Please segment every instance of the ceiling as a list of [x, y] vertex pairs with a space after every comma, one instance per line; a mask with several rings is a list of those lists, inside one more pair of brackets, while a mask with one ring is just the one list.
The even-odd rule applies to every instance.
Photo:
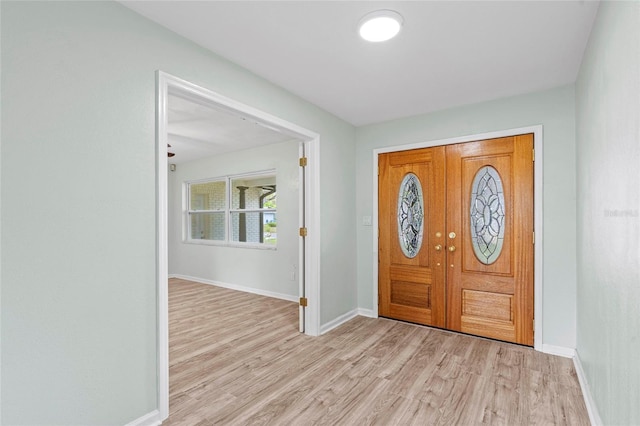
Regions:
[[[278, 85], [356, 126], [373, 123], [570, 84], [575, 81], [598, 6], [594, 1], [411, 1], [404, 2], [372, 1], [123, 1], [125, 6]], [[392, 9], [404, 16], [404, 26], [398, 37], [384, 43], [368, 43], [359, 38], [356, 27], [361, 16], [378, 9]]]
[[198, 103], [170, 93], [168, 99], [168, 123], [167, 127], [168, 141], [171, 146], [168, 151], [177, 154], [169, 159], [170, 163], [179, 164], [228, 152], [243, 150], [259, 146], [273, 144], [292, 140], [291, 136], [269, 129], [253, 121], [203, 103]]

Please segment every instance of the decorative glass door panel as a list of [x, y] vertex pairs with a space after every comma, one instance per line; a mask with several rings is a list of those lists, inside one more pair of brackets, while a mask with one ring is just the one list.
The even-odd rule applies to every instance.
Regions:
[[409, 258], [414, 258], [420, 250], [422, 244], [424, 221], [424, 205], [422, 188], [419, 178], [413, 173], [407, 173], [401, 182], [398, 193], [397, 213], [398, 233], [400, 247], [405, 256]]
[[472, 272], [511, 275], [513, 271], [511, 243], [513, 232], [513, 198], [512, 155], [500, 155], [492, 158], [482, 157], [465, 157], [460, 159], [461, 180], [463, 187], [459, 189], [461, 200], [461, 208], [455, 213], [461, 216], [461, 235], [468, 240], [469, 246], [464, 247], [467, 251], [461, 260], [463, 271]]
[[484, 166], [477, 172], [472, 184], [471, 191], [470, 227], [471, 237], [474, 253], [479, 261], [488, 265], [494, 263], [501, 253], [505, 230], [505, 207], [504, 192], [501, 179], [496, 169], [490, 166]]

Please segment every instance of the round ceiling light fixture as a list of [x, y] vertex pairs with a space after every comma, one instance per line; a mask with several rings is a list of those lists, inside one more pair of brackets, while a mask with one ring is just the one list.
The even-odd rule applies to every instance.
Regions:
[[396, 36], [399, 32], [403, 23], [403, 17], [398, 13], [391, 10], [377, 10], [366, 15], [360, 20], [359, 27], [359, 33], [362, 38], [368, 41], [375, 42], [379, 42], [386, 41]]

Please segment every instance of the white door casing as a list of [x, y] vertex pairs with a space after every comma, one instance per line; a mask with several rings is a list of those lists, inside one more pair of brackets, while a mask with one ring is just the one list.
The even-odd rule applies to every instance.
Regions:
[[156, 71], [156, 201], [157, 292], [158, 314], [157, 324], [158, 384], [158, 409], [161, 419], [165, 419], [169, 416], [168, 289], [168, 198], [167, 153], [168, 96], [170, 92], [202, 100], [219, 108], [250, 119], [256, 123], [290, 136], [294, 139], [301, 141], [301, 151], [307, 159], [306, 167], [301, 172], [299, 224], [307, 229], [307, 235], [299, 245], [299, 261], [302, 272], [298, 277], [300, 297], [306, 297], [308, 304], [306, 308], [300, 308], [301, 319], [300, 328], [304, 327], [305, 334], [315, 336], [320, 335], [320, 313], [319, 298], [320, 245], [319, 146], [320, 136], [316, 133], [265, 112], [239, 102], [161, 71]]

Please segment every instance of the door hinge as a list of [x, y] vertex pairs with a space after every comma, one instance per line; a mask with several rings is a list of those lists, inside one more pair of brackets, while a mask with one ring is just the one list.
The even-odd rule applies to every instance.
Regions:
[[532, 232], [532, 244], [536, 245], [535, 244], [535, 232]]
[[532, 149], [532, 162], [535, 162], [535, 149]]
[[306, 237], [307, 235], [307, 228], [305, 227], [299, 229], [299, 235], [302, 237]]
[[302, 157], [300, 158], [299, 159], [299, 163], [300, 167], [306, 167], [307, 165], [307, 157]]
[[307, 298], [305, 297], [301, 297], [299, 300], [299, 305], [303, 307], [307, 307], [308, 303]]

